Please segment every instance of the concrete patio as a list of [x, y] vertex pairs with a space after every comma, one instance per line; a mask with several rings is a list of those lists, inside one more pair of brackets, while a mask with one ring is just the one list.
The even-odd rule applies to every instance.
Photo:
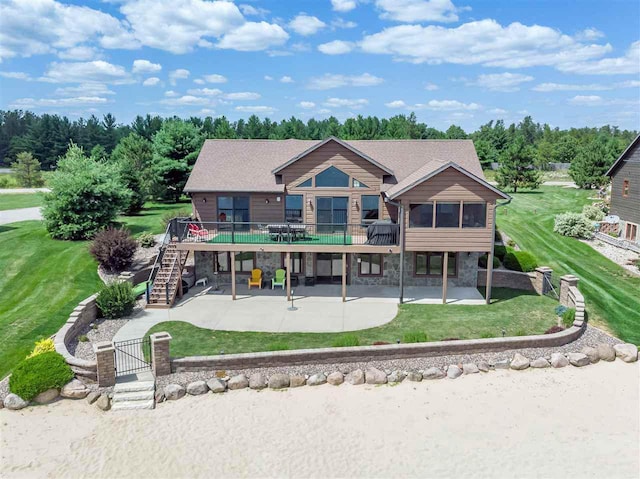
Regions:
[[[398, 299], [398, 287], [349, 286], [347, 290], [347, 302], [341, 302], [341, 285], [318, 285], [311, 287], [300, 286], [293, 288], [295, 310], [288, 310], [292, 303], [286, 301], [286, 293], [280, 289], [249, 289], [244, 285], [238, 285], [237, 300], [232, 301], [229, 285], [223, 285], [217, 292], [211, 286], [193, 288], [171, 309], [147, 309], [123, 326], [114, 337], [114, 342], [142, 337], [152, 326], [167, 321], [184, 321], [196, 326], [213, 330], [271, 332], [339, 332], [360, 330], [384, 325], [394, 319], [397, 313]], [[441, 287], [406, 287], [405, 292], [405, 304], [442, 304]], [[449, 288], [449, 304], [484, 305], [484, 299], [476, 288]]]

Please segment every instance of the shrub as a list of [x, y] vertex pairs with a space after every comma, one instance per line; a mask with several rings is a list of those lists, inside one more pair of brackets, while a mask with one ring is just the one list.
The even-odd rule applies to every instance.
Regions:
[[129, 266], [137, 247], [137, 243], [131, 236], [128, 230], [109, 227], [99, 232], [95, 237], [91, 246], [90, 251], [94, 257], [107, 271], [118, 272]]
[[[478, 266], [485, 269], [487, 268], [488, 258], [489, 257], [485, 254], [481, 256], [480, 256], [478, 260]], [[501, 264], [499, 259], [495, 256], [493, 258], [493, 268], [498, 268]]]
[[507, 246], [513, 248], [515, 248], [516, 244], [516, 242], [514, 240], [510, 239], [507, 242]]
[[135, 301], [135, 297], [131, 283], [126, 282], [117, 282], [107, 285], [100, 291], [96, 300], [97, 305], [103, 316], [108, 319], [116, 319], [131, 314]]
[[31, 358], [43, 353], [55, 351], [54, 341], [50, 338], [46, 338], [35, 342], [34, 348], [31, 353], [26, 358]]
[[494, 248], [494, 256], [498, 258], [502, 261], [507, 252], [507, 247], [503, 245], [495, 245]]
[[577, 238], [583, 238], [587, 239], [592, 237], [594, 232], [594, 227], [591, 221], [581, 214], [577, 213], [567, 212], [555, 216], [554, 232], [558, 233], [562, 235]]
[[497, 225], [495, 231], [495, 235], [494, 237], [496, 242], [502, 242], [502, 237], [501, 233], [498, 228]]
[[290, 348], [288, 344], [283, 342], [276, 342], [268, 345], [266, 349], [268, 351], [276, 351], [289, 350]]
[[81, 342], [88, 342], [89, 340], [87, 336], [85, 335], [82, 335], [78, 336], [78, 341]]
[[344, 347], [359, 346], [360, 344], [359, 338], [355, 335], [350, 334], [346, 334], [340, 336], [336, 338], [332, 344], [333, 347]]
[[184, 209], [178, 211], [168, 212], [162, 215], [161, 220], [163, 226], [163, 230], [167, 230], [166, 229], [169, 223], [172, 219], [177, 217], [180, 218], [189, 218], [193, 215], [191, 210]]
[[576, 311], [575, 308], [569, 308], [563, 313], [562, 318], [562, 322], [566, 329], [572, 326], [575, 319], [575, 315]]
[[538, 264], [536, 258], [531, 253], [524, 251], [511, 251], [506, 254], [504, 258], [504, 266], [508, 269], [516, 271], [527, 272], [534, 271]]
[[527, 335], [526, 332], [522, 329], [518, 329], [515, 334], [515, 336], [525, 336]]
[[614, 231], [610, 231], [609, 233], [608, 231], [608, 234], [610, 237], [617, 238], [619, 237], [619, 233]]
[[427, 334], [421, 331], [411, 331], [404, 334], [402, 342], [405, 343], [413, 343], [428, 342], [429, 340]]
[[558, 316], [562, 316], [569, 308], [563, 305], [559, 305], [555, 307], [555, 314]]
[[564, 331], [564, 328], [561, 327], [556, 325], [557, 326], [553, 326], [546, 331], [545, 332], [544, 334], [552, 334]]
[[493, 338], [494, 336], [493, 334], [488, 332], [485, 332], [480, 335], [480, 338], [484, 339]]
[[157, 243], [153, 234], [148, 232], [142, 232], [138, 237], [138, 242], [142, 248], [150, 248], [152, 247]]
[[19, 186], [28, 188], [41, 187], [44, 185], [44, 180], [42, 176], [41, 165], [39, 161], [29, 152], [20, 152], [17, 156], [15, 161], [11, 165], [15, 179]]
[[605, 214], [601, 207], [594, 204], [585, 204], [582, 213], [585, 218], [592, 221], [599, 221], [604, 220]]
[[9, 380], [9, 388], [12, 393], [16, 394], [25, 400], [29, 401], [42, 392], [53, 388], [60, 389], [72, 379], [74, 375], [71, 369], [66, 363], [63, 357], [56, 352], [46, 352], [36, 356], [26, 359], [20, 363], [14, 370]]

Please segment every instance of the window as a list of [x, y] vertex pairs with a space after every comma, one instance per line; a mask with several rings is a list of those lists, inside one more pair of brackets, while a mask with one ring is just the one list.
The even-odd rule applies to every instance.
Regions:
[[436, 228], [456, 228], [460, 226], [460, 203], [436, 203]]
[[235, 254], [235, 268], [236, 272], [250, 272], [255, 266], [255, 253], [251, 252], [239, 252]]
[[285, 217], [287, 222], [302, 223], [303, 221], [302, 215], [303, 213], [303, 195], [287, 195], [285, 198]]
[[308, 178], [308, 179], [304, 181], [296, 186], [301, 188], [304, 187], [312, 187], [312, 178]]
[[433, 203], [426, 203], [424, 204], [411, 204], [409, 210], [409, 227], [433, 227]]
[[462, 228], [486, 228], [486, 203], [471, 203], [463, 202], [463, 211]]
[[378, 253], [367, 253], [359, 255], [359, 276], [378, 276], [382, 275], [382, 265], [383, 263], [382, 254]]
[[365, 223], [370, 223], [374, 221], [379, 219], [379, 196], [375, 195], [361, 195], [361, 205], [362, 221]]
[[[290, 255], [291, 270], [291, 274], [300, 274], [304, 273], [304, 263], [305, 265], [304, 253], [300, 252], [291, 252]], [[282, 268], [287, 269], [286, 260], [286, 254], [282, 252]]]
[[217, 216], [219, 222], [249, 222], [249, 196], [243, 196], [231, 197], [229, 196], [219, 196], [217, 199]]
[[226, 273], [230, 272], [230, 256], [228, 252], [222, 253], [214, 253], [214, 258], [213, 271], [220, 273]]
[[365, 184], [354, 178], [352, 182], [352, 184], [353, 188], [367, 188], [369, 187]]
[[630, 188], [630, 183], [629, 179], [624, 179], [622, 189], [622, 196], [624, 197], [628, 197]]
[[[442, 276], [443, 272], [443, 253], [423, 253], [417, 252], [415, 255], [415, 264], [414, 275], [419, 276]], [[448, 258], [447, 277], [457, 277], [457, 253], [448, 253]]]
[[335, 167], [331, 166], [317, 175], [316, 174], [315, 181], [315, 187], [349, 187], [349, 175], [341, 171]]

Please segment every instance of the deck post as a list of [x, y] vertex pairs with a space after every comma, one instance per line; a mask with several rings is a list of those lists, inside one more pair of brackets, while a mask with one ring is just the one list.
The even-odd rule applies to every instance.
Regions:
[[443, 255], [443, 274], [442, 297], [442, 304], [446, 304], [447, 300], [447, 294], [448, 272], [448, 252], [444, 252]]
[[492, 285], [493, 269], [493, 251], [489, 251], [487, 257], [486, 280], [486, 290], [485, 294], [486, 300], [486, 304], [490, 304], [491, 302]]
[[341, 280], [342, 288], [342, 301], [346, 303], [346, 272], [347, 268], [346, 253], [342, 253], [342, 276]]
[[235, 261], [235, 251], [231, 251], [233, 252], [230, 252], [230, 258], [231, 280], [232, 300], [236, 300], [236, 282]]
[[288, 251], [285, 253], [286, 277], [287, 298], [287, 302], [291, 300], [291, 260], [290, 256], [292, 255]]

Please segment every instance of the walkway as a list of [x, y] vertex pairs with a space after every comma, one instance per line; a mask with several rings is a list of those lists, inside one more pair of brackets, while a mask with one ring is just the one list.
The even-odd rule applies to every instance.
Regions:
[[41, 207], [33, 207], [31, 208], [24, 208], [9, 210], [0, 211], [0, 225], [12, 223], [21, 221], [36, 220], [42, 220]]
[[[119, 341], [143, 337], [150, 328], [164, 321], [184, 321], [196, 326], [213, 330], [275, 332], [337, 332], [361, 330], [384, 325], [394, 319], [397, 313], [398, 287], [381, 287], [347, 286], [347, 301], [343, 303], [340, 298], [340, 285], [319, 285], [312, 287], [294, 287], [294, 311], [289, 310], [291, 303], [287, 302], [283, 291], [266, 289], [247, 291], [246, 286], [240, 285], [236, 302], [230, 299], [230, 289], [227, 284], [223, 290], [216, 292], [210, 288], [192, 288], [182, 301], [170, 309], [151, 309], [145, 310], [122, 327], [112, 340]], [[405, 289], [405, 302], [416, 304], [441, 304], [441, 288], [410, 287]], [[449, 304], [484, 304], [484, 300], [476, 288], [449, 288]]]
[[48, 192], [52, 191], [48, 188], [2, 188], [0, 190], [0, 194], [22, 194], [31, 193]]

